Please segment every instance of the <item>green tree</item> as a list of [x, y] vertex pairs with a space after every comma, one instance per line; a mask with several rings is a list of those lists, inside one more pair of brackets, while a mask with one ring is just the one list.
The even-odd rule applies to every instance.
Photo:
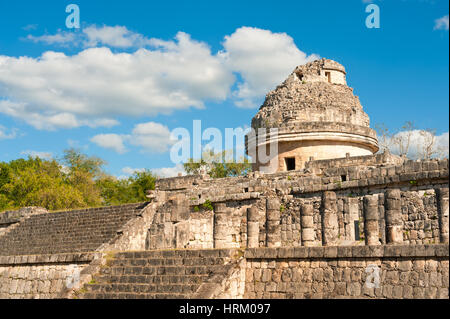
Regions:
[[74, 149], [64, 150], [64, 156], [58, 161], [54, 159], [47, 160], [36, 157], [28, 157], [28, 159], [19, 159], [8, 162], [0, 162], [0, 210], [11, 209], [27, 206], [40, 206], [52, 210], [88, 207], [103, 205], [115, 205], [119, 204], [146, 201], [146, 191], [155, 187], [156, 176], [149, 171], [137, 172], [126, 179], [118, 179], [105, 173], [102, 168], [107, 162], [95, 156], [89, 156]]
[[202, 159], [196, 160], [190, 158], [187, 162], [183, 164], [185, 171], [189, 174], [197, 174], [206, 173], [213, 178], [219, 178], [246, 175], [251, 169], [251, 164], [247, 157], [242, 157], [235, 161], [232, 151], [224, 151], [216, 153], [209, 151], [202, 152]]
[[147, 201], [146, 192], [155, 188], [155, 182], [157, 177], [149, 171], [146, 170], [142, 172], [137, 172], [128, 178], [126, 179], [120, 179], [110, 176], [106, 176], [97, 181], [98, 186], [101, 191], [101, 195], [106, 205], [114, 205], [124, 203]]
[[67, 183], [61, 171], [61, 166], [54, 160], [43, 160], [37, 157], [35, 158], [30, 157], [27, 159], [20, 159], [12, 161], [9, 163], [1, 163], [0, 168], [0, 208], [3, 209], [27, 206], [41, 206], [50, 209], [58, 209], [78, 207], [86, 205], [82, 195], [78, 190], [71, 185]]
[[102, 176], [104, 173], [101, 167], [107, 164], [107, 162], [100, 158], [95, 156], [89, 156], [85, 154], [81, 153], [81, 151], [73, 148], [64, 150], [64, 154], [62, 160], [63, 164], [67, 165], [70, 171], [80, 171], [84, 172], [89, 173], [93, 176], [96, 177]]

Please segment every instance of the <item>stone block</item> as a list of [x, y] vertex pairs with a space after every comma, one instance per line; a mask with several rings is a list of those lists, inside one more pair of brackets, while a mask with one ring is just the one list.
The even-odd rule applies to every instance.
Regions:
[[258, 222], [259, 220], [259, 212], [257, 207], [253, 206], [247, 209], [247, 218], [249, 222]]
[[309, 247], [309, 251], [308, 256], [311, 258], [323, 258], [324, 256], [324, 248], [322, 247]]
[[315, 239], [315, 232], [313, 228], [306, 228], [301, 230], [302, 237], [302, 241], [314, 241]]
[[266, 210], [271, 210], [278, 211], [279, 213], [280, 209], [280, 202], [278, 198], [267, 198], [266, 203]]
[[297, 258], [308, 258], [309, 256], [309, 248], [307, 247], [294, 247], [294, 257]]
[[294, 247], [282, 247], [277, 249], [278, 252], [277, 255], [278, 258], [292, 258], [294, 255]]
[[301, 222], [302, 228], [313, 228], [314, 226], [314, 220], [312, 215], [304, 215], [306, 216], [301, 216]]
[[334, 258], [338, 257], [338, 247], [334, 246], [335, 247], [325, 247], [323, 248], [324, 252], [324, 258]]

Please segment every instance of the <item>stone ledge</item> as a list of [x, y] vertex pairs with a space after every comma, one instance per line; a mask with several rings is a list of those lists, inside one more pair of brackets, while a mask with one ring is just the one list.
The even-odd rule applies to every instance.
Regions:
[[0, 266], [22, 265], [43, 264], [58, 264], [81, 263], [89, 263], [95, 259], [100, 258], [103, 254], [96, 252], [85, 252], [81, 253], [70, 253], [54, 254], [32, 255], [1, 256], [0, 257]]
[[245, 251], [245, 258], [250, 259], [319, 259], [362, 258], [413, 257], [449, 257], [449, 244], [431, 244], [429, 245], [394, 245], [372, 246], [337, 246], [315, 247], [294, 247], [272, 248], [250, 248]]
[[239, 201], [255, 199], [259, 199], [260, 197], [260, 193], [258, 192], [249, 192], [243, 193], [239, 192], [241, 193], [232, 193], [224, 195], [218, 196], [211, 196], [210, 198], [206, 198], [195, 200], [191, 200], [189, 204], [190, 206], [194, 206], [203, 204], [204, 203], [208, 200], [213, 203], [221, 202], [234, 201]]
[[[419, 173], [413, 173], [388, 176], [373, 177], [341, 182], [342, 181], [329, 182], [330, 177], [325, 178], [317, 177], [305, 177], [309, 181], [304, 181], [301, 187], [293, 186], [291, 193], [294, 194], [302, 194], [323, 191], [338, 191], [347, 189], [395, 184], [414, 185], [422, 186], [422, 181], [433, 181], [437, 184], [445, 184], [448, 180], [449, 175], [447, 170], [440, 170], [438, 171], [434, 171]], [[429, 174], [426, 176], [423, 174]]]

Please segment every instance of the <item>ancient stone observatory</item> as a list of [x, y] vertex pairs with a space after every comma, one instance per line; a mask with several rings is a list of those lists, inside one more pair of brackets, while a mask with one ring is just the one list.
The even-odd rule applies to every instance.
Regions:
[[[449, 215], [448, 160], [410, 161], [386, 153], [373, 155], [305, 162], [305, 169], [271, 174], [253, 172], [245, 176], [214, 179], [207, 176], [193, 175], [158, 180], [146, 203], [57, 212], [49, 212], [41, 208], [24, 208], [18, 211], [0, 213], [0, 298], [354, 298], [448, 298], [449, 284]], [[372, 285], [371, 278], [380, 279]]]
[[[304, 163], [312, 157], [317, 160], [358, 156], [371, 155], [378, 151], [378, 144], [375, 131], [369, 127], [369, 117], [363, 110], [358, 97], [353, 94], [353, 89], [347, 86], [345, 67], [336, 62], [328, 59], [320, 59], [304, 65], [298, 66], [283, 83], [274, 90], [268, 93], [264, 103], [252, 120], [251, 126], [255, 130], [255, 134], [248, 135], [246, 140], [247, 153], [255, 159], [253, 169], [270, 173], [279, 171], [296, 170], [304, 168]], [[270, 154], [268, 148], [270, 143], [276, 143], [278, 147], [278, 154], [270, 157], [269, 163], [258, 155], [258, 149], [267, 147], [266, 153]], [[266, 134], [270, 128], [278, 128], [278, 134], [274, 136]]]

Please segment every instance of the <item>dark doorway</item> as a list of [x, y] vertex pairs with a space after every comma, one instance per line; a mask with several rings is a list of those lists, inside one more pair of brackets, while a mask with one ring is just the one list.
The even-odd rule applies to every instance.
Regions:
[[295, 158], [293, 157], [289, 158], [285, 158], [286, 170], [288, 171], [295, 170]]
[[329, 83], [331, 83], [331, 73], [329, 72], [325, 72], [325, 76], [327, 77]]

